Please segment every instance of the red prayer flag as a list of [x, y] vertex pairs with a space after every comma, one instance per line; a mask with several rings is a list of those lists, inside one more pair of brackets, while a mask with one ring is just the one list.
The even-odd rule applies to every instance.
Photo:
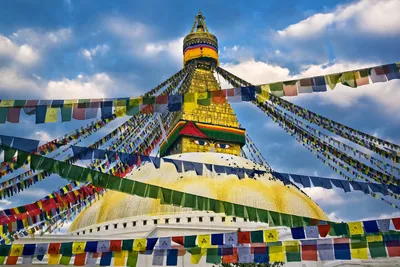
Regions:
[[122, 241], [120, 240], [111, 240], [110, 243], [110, 251], [114, 251], [116, 252], [121, 251]]
[[6, 265], [15, 265], [17, 264], [18, 256], [8, 256], [6, 261]]
[[400, 255], [400, 241], [396, 240], [397, 241], [387, 241], [386, 244], [387, 250], [390, 258], [391, 257], [399, 257]]
[[61, 243], [50, 243], [48, 249], [48, 254], [59, 254]]
[[172, 237], [172, 241], [181, 245], [184, 245], [184, 237], [182, 236], [175, 236], [177, 237]]
[[79, 105], [78, 104], [74, 104], [72, 117], [77, 120], [85, 120], [86, 116], [86, 108], [79, 108]]
[[21, 108], [11, 107], [8, 109], [7, 121], [11, 123], [19, 123], [20, 115]]
[[216, 104], [221, 104], [225, 103], [226, 97], [226, 91], [224, 90], [219, 90], [217, 91], [212, 91], [211, 94], [213, 102], [218, 103]]
[[235, 96], [235, 92], [234, 88], [230, 89], [227, 89], [226, 92], [226, 96]]
[[242, 244], [246, 243], [250, 243], [250, 232], [238, 232], [238, 243]]
[[153, 114], [154, 112], [154, 104], [144, 104], [146, 105], [141, 105], [140, 108], [140, 112], [143, 114]]
[[222, 258], [222, 263], [237, 263], [238, 261], [238, 255], [237, 248], [233, 248], [233, 255], [223, 255]]
[[326, 225], [318, 225], [318, 227], [319, 233], [321, 237], [326, 237], [330, 230], [330, 225], [328, 224]]
[[156, 97], [156, 104], [168, 104], [168, 95], [160, 95]]
[[315, 245], [303, 245], [301, 246], [302, 250], [302, 260], [313, 261], [317, 261], [317, 246]]
[[85, 265], [86, 257], [86, 252], [84, 253], [75, 255], [74, 264], [74, 266], [83, 266]]
[[392, 218], [392, 221], [396, 230], [400, 230], [400, 218]]

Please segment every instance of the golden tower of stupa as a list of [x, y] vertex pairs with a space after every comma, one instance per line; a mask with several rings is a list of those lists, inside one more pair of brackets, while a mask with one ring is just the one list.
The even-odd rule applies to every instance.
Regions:
[[[190, 33], [185, 37], [183, 47], [183, 65], [195, 64], [195, 70], [183, 105], [181, 118], [168, 134], [167, 139], [160, 145], [160, 155], [167, 158], [185, 160], [202, 163], [248, 168], [256, 167], [255, 163], [247, 159], [240, 157], [240, 151], [245, 142], [245, 130], [240, 127], [232, 108], [224, 98], [219, 98], [218, 92], [220, 85], [214, 74], [215, 70], [219, 63], [217, 38], [209, 32], [203, 15], [199, 12]], [[228, 174], [218, 174], [204, 169], [203, 175], [198, 175], [193, 171], [178, 173], [174, 165], [165, 161], [157, 170], [153, 164], [149, 163], [134, 170], [127, 178], [165, 187], [198, 195], [274, 211], [327, 220], [327, 217], [320, 207], [301, 191], [293, 186], [286, 186], [272, 178], [270, 174], [265, 174], [255, 179], [245, 179], [239, 180], [236, 175]], [[111, 225], [128, 218], [133, 221], [138, 217], [171, 215], [175, 218], [185, 215], [192, 210], [173, 206], [160, 204], [159, 200], [145, 198], [112, 191], [107, 191], [103, 198], [79, 214], [70, 227], [69, 231], [75, 233], [84, 230], [88, 231], [103, 232]], [[202, 100], [211, 102], [202, 104]]]

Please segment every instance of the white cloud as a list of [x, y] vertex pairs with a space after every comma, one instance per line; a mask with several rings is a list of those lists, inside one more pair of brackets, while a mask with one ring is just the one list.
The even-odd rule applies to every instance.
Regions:
[[172, 40], [156, 42], [154, 43], [150, 42], [145, 44], [144, 47], [144, 54], [141, 54], [141, 55], [153, 57], [157, 56], [162, 53], [166, 53], [170, 55], [175, 61], [177, 61], [181, 62], [183, 58], [183, 54], [182, 50], [183, 44], [183, 37], [181, 37], [176, 39]]
[[289, 69], [280, 67], [281, 66], [275, 66], [270, 64], [266, 62], [251, 60], [247, 60], [249, 61], [242, 62], [238, 64], [229, 63], [221, 64], [221, 67], [234, 74], [254, 84], [260, 84], [270, 82], [285, 80], [290, 78], [289, 72], [290, 73]]
[[337, 222], [346, 222], [349, 220], [345, 219], [344, 219], [340, 216], [335, 213], [337, 212], [332, 212], [328, 214], [328, 218], [332, 221]]
[[82, 56], [88, 60], [92, 60], [93, 57], [97, 55], [104, 55], [109, 51], [110, 47], [106, 44], [101, 44], [103, 45], [98, 45], [95, 47], [91, 49], [82, 49], [81, 54]]
[[59, 81], [49, 81], [46, 88], [45, 92], [46, 98], [52, 99], [69, 98], [77, 99], [78, 98], [104, 98], [108, 93], [112, 93], [112, 90], [115, 84], [111, 77], [105, 73], [99, 73], [91, 76], [78, 75], [75, 79], [71, 79], [65, 78]]
[[387, 213], [380, 214], [378, 217], [366, 217], [362, 219], [360, 219], [360, 221], [371, 220], [383, 219], [394, 218], [400, 217], [400, 212], [398, 211], [396, 211], [389, 214]]
[[39, 197], [43, 197], [49, 194], [50, 194], [50, 192], [42, 188], [39, 188], [35, 189], [22, 191], [19, 195], [21, 197], [36, 197], [36, 199], [39, 195]]
[[396, 0], [362, 0], [346, 6], [339, 6], [331, 12], [323, 14], [319, 13], [313, 15], [295, 24], [290, 25], [284, 29], [277, 32], [278, 36], [282, 38], [307, 39], [311, 37], [315, 37], [325, 31], [333, 29], [339, 29], [348, 32], [363, 32], [381, 35], [394, 35], [400, 33], [400, 29], [398, 26], [400, 23], [400, 17], [398, 14], [398, 10], [400, 10], [400, 1]]
[[18, 44], [28, 44], [34, 47], [39, 48], [44, 48], [44, 47], [57, 45], [63, 42], [70, 40], [72, 36], [72, 30], [69, 28], [63, 28], [56, 31], [42, 31], [34, 30], [30, 28], [25, 28], [17, 31], [10, 36], [13, 41]]
[[54, 139], [52, 136], [52, 135], [45, 131], [37, 131], [31, 135], [31, 138], [34, 139], [43, 141], [48, 142]]
[[105, 22], [107, 29], [116, 35], [125, 39], [134, 40], [145, 37], [149, 34], [149, 28], [145, 25], [142, 23], [134, 21], [130, 21], [120, 17], [108, 17], [105, 21]]
[[35, 81], [24, 76], [24, 73], [20, 71], [15, 68], [0, 68], [0, 92], [4, 93], [5, 91], [10, 92], [15, 92], [17, 89], [19, 93], [27, 90], [34, 91], [39, 91], [39, 86]]
[[331, 206], [340, 205], [346, 202], [345, 201], [341, 196], [339, 196], [335, 190], [328, 190], [323, 188], [317, 187], [313, 187], [311, 188], [303, 188], [302, 190], [315, 201], [319, 204], [322, 205]]
[[5, 199], [1, 199], [3, 200], [0, 200], [0, 209], [2, 210], [7, 208], [11, 206], [10, 205], [13, 203], [10, 201]]
[[16, 62], [28, 66], [35, 64], [38, 61], [39, 57], [39, 53], [32, 47], [30, 45], [24, 44], [20, 46], [8, 38], [2, 35], [0, 35], [0, 57], [7, 57], [5, 58], [11, 59]]
[[248, 47], [244, 47], [237, 45], [232, 46], [234, 47], [223, 47], [222, 51], [219, 51], [219, 56], [221, 60], [235, 60], [241, 62], [249, 61], [254, 59], [254, 55], [253, 51], [249, 48]]

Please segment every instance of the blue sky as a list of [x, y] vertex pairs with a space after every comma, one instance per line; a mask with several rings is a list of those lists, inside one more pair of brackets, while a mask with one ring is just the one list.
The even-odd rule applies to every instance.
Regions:
[[[200, 9], [204, 13], [209, 30], [219, 38], [219, 51], [222, 67], [255, 84], [284, 80], [400, 61], [400, 18], [397, 13], [400, 8], [400, 2], [396, 0], [328, 1], [203, 1], [199, 2], [179, 1], [27, 1], [7, 0], [2, 2], [0, 13], [0, 99], [13, 99], [109, 97], [136, 96], [160, 83], [182, 67], [182, 39], [190, 31], [195, 16]], [[400, 80], [386, 83], [370, 85], [355, 89], [339, 86], [334, 91], [288, 98], [293, 102], [332, 119], [374, 135], [399, 143], [400, 119]], [[254, 107], [246, 103], [233, 105], [239, 119], [272, 167], [280, 171], [331, 177], [336, 177], [334, 173]], [[326, 190], [315, 188], [306, 191], [333, 219], [352, 220], [400, 215], [398, 211], [383, 202], [357, 192], [345, 194], [338, 190]], [[33, 118], [24, 117], [19, 125], [6, 124], [0, 126], [0, 133], [39, 139], [47, 141], [88, 122], [81, 122], [35, 125]], [[2, 208], [15, 206], [33, 201], [67, 182], [54, 177], [9, 200], [0, 202]]]

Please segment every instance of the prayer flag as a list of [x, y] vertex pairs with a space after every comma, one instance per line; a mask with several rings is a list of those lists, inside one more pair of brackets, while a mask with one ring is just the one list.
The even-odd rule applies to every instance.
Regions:
[[371, 69], [370, 70], [370, 77], [373, 83], [384, 82], [388, 81], [387, 80], [387, 78], [382, 67], [383, 66], [378, 66], [380, 67], [375, 67]]
[[185, 236], [184, 239], [184, 247], [188, 248], [192, 247], [196, 247], [196, 242], [197, 236], [193, 235], [194, 236]]
[[369, 84], [369, 82], [368, 69], [365, 69], [361, 70], [354, 72], [354, 74], [356, 82], [356, 86], [361, 86]]
[[238, 234], [238, 242], [239, 244], [243, 244], [250, 243], [250, 232], [245, 232], [239, 231]]
[[49, 254], [48, 259], [48, 264], [51, 265], [55, 265], [59, 264], [60, 258], [61, 258], [61, 254]]
[[300, 248], [298, 241], [284, 241], [284, 246], [286, 254], [286, 258], [288, 262], [297, 262], [301, 261]]
[[313, 83], [312, 88], [313, 92], [320, 92], [327, 91], [325, 78], [324, 76], [320, 76], [318, 77], [314, 77], [313, 79]]
[[302, 249], [302, 260], [311, 261], [317, 261], [317, 240], [303, 240], [302, 243], [301, 247]]
[[317, 240], [317, 248], [320, 260], [323, 261], [327, 261], [334, 260], [334, 253], [332, 239], [319, 239], [321, 240]]
[[220, 264], [221, 262], [221, 255], [219, 255], [219, 249], [217, 248], [208, 248], [207, 251], [206, 259], [206, 263], [215, 264]]
[[357, 86], [354, 73], [353, 71], [348, 71], [350, 72], [344, 72], [341, 77], [341, 81], [343, 85], [355, 88]]
[[275, 83], [269, 84], [270, 90], [272, 94], [278, 97], [283, 97], [284, 95], [284, 89], [283, 84], [282, 82], [279, 82]]
[[265, 100], [269, 100], [270, 98], [271, 91], [270, 88], [269, 84], [263, 84], [265, 85], [261, 85], [261, 96], [265, 98]]
[[270, 262], [284, 262], [285, 260], [285, 258], [284, 247], [280, 245], [281, 246], [268, 246], [269, 252], [269, 254]]
[[349, 239], [347, 238], [338, 238], [334, 239], [334, 247], [335, 259], [338, 260], [349, 260], [351, 259], [350, 248]]
[[383, 66], [383, 67], [385, 71], [386, 76], [388, 80], [396, 79], [400, 79], [400, 62], [396, 63], [395, 63]]
[[351, 254], [353, 259], [368, 259], [368, 256], [367, 243], [365, 240], [355, 239], [352, 238], [351, 243]]
[[171, 237], [160, 237], [159, 240], [158, 248], [163, 250], [170, 249], [171, 247]]
[[333, 90], [335, 88], [336, 84], [338, 84], [339, 83], [341, 78], [341, 74], [329, 74], [331, 75], [326, 75], [325, 77], [328, 84], [331, 90]]
[[386, 241], [386, 246], [389, 257], [400, 257], [400, 242], [399, 240], [395, 240], [393, 241]]
[[8, 107], [7, 121], [11, 123], [19, 123], [20, 118], [20, 114], [21, 108], [10, 107], [9, 109]]
[[167, 252], [167, 256], [166, 265], [169, 266], [177, 266], [178, 258], [178, 249], [169, 249]]
[[133, 250], [136, 251], [142, 251], [146, 250], [146, 240], [147, 242], [146, 238], [138, 238], [140, 239], [135, 239], [134, 241]]
[[263, 247], [261, 248], [254, 248], [254, 262], [257, 263], [269, 263], [269, 248], [267, 247]]
[[184, 96], [184, 105], [183, 105], [185, 113], [186, 112], [190, 112], [194, 110], [198, 107], [196, 96], [196, 93], [186, 93]]
[[12, 256], [22, 256], [23, 248], [24, 250], [24, 245], [22, 244], [13, 244], [11, 248], [11, 250], [9, 255]]
[[226, 102], [226, 91], [224, 90], [219, 90], [215, 91], [211, 91], [211, 95], [213, 102], [217, 103], [218, 104], [222, 104]]
[[127, 251], [116, 251], [118, 252], [114, 252], [114, 266], [125, 266], [125, 262], [127, 253]]
[[85, 266], [86, 257], [86, 253], [84, 252], [83, 254], [79, 254], [75, 255], [74, 262], [74, 266]]
[[67, 255], [69, 256], [63, 255], [62, 254], [59, 264], [62, 265], [68, 266], [72, 257], [73, 256]]
[[168, 98], [168, 110], [172, 112], [175, 111], [180, 111], [182, 103], [182, 96], [180, 95], [169, 95]]
[[371, 220], [369, 221], [365, 221], [361, 222], [363, 223], [365, 233], [377, 233], [379, 232], [378, 225], [376, 220]]
[[227, 98], [228, 102], [232, 103], [235, 102], [241, 102], [242, 100], [241, 92], [241, 88], [236, 88], [232, 89], [228, 89], [226, 95], [227, 93]]
[[324, 225], [318, 225], [319, 236], [320, 235], [322, 237], [326, 237], [330, 230], [331, 226], [328, 224]]
[[293, 227], [295, 228], [291, 228], [291, 231], [293, 239], [305, 239], [305, 237], [304, 228], [302, 227]]
[[154, 250], [153, 261], [152, 260], [152, 265], [157, 266], [162, 266], [164, 262], [164, 258], [166, 251], [167, 250], [160, 250], [156, 249], [158, 250]]
[[378, 226], [379, 226], [379, 230], [382, 232], [388, 232], [390, 227], [390, 219], [379, 219], [381, 220], [377, 220]]
[[250, 245], [247, 244], [247, 245], [240, 246], [237, 248], [238, 252], [238, 262], [241, 263], [249, 263], [253, 262], [253, 258], [251, 253], [251, 249]]
[[313, 79], [311, 78], [303, 78], [305, 79], [301, 79], [298, 84], [298, 93], [312, 93], [313, 91]]
[[251, 243], [263, 243], [264, 241], [264, 237], [263, 239], [264, 234], [262, 230], [258, 230], [260, 231], [253, 231], [249, 232], [251, 233]]
[[[103, 252], [103, 254], [110, 251], [110, 241], [98, 241], [97, 246], [97, 248], [96, 252]], [[103, 255], [102, 256], [103, 258]]]
[[225, 233], [224, 236], [224, 244], [227, 245], [237, 245], [238, 243], [238, 238], [237, 233]]
[[238, 253], [237, 248], [234, 248], [230, 251], [232, 251], [232, 254], [225, 254], [223, 253], [222, 259], [222, 263], [237, 263], [238, 261]]
[[101, 254], [100, 265], [101, 266], [107, 266], [111, 265], [112, 255], [113, 257], [113, 252], [104, 252]]
[[190, 263], [194, 264], [198, 264], [202, 257], [202, 256], [206, 254], [207, 250], [203, 248], [192, 248], [188, 250], [192, 255], [191, 256]]
[[318, 226], [306, 226], [305, 229], [305, 233], [307, 238], [319, 238]]
[[278, 230], [276, 229], [272, 229], [270, 230], [264, 230], [264, 242], [274, 242], [278, 241]]
[[138, 259], [138, 252], [134, 251], [129, 251], [128, 254], [128, 259], [126, 265], [128, 267], [136, 267]]
[[283, 82], [283, 87], [285, 97], [286, 96], [296, 96], [298, 94], [297, 91], [297, 80], [295, 81], [291, 81]]
[[364, 234], [364, 230], [361, 222], [350, 222], [348, 223], [347, 223], [349, 228], [350, 234], [351, 235], [360, 235]]
[[400, 217], [398, 218], [392, 218], [392, 221], [394, 226], [396, 230], [400, 230]]
[[73, 107], [72, 117], [77, 120], [85, 120], [86, 116], [86, 107], [88, 106], [87, 99], [80, 99], [77, 104], [74, 104]]
[[222, 234], [211, 234], [211, 244], [214, 245], [223, 245], [224, 243], [224, 235]]
[[18, 260], [18, 256], [8, 256], [6, 261], [6, 265], [16, 265]]
[[205, 235], [198, 235], [197, 241], [198, 243], [198, 247], [205, 248], [209, 247], [210, 245], [211, 247], [211, 239], [209, 234]]

